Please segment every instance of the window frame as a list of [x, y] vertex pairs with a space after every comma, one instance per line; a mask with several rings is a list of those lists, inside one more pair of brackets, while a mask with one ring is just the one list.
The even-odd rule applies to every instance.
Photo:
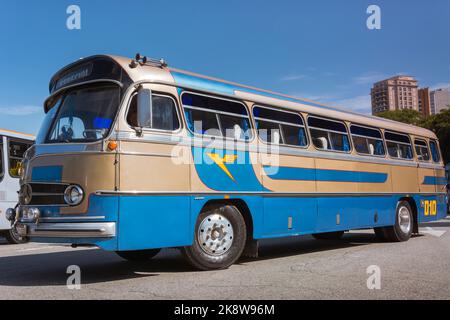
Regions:
[[[393, 160], [398, 160], [414, 162], [415, 161], [414, 156], [414, 154], [412, 140], [409, 134], [402, 133], [385, 129], [383, 135], [384, 140], [386, 144], [386, 153], [389, 158]], [[412, 154], [412, 158], [408, 159], [409, 158], [404, 158], [392, 157], [389, 153], [387, 145], [387, 142], [395, 143], [396, 144], [409, 145], [411, 149]], [[408, 138], [410, 142], [409, 144], [402, 142], [395, 141], [386, 139], [385, 135], [388, 133], [405, 136], [408, 137]]]
[[[171, 98], [174, 103], [175, 108], [177, 116], [177, 118], [179, 126], [176, 130], [169, 130], [157, 129], [146, 127], [142, 127], [142, 132], [150, 132], [170, 134], [175, 134], [181, 132], [183, 128], [183, 122], [181, 116], [180, 118], [180, 113], [177, 101], [176, 100], [171, 94], [157, 91], [152, 91], [152, 98], [155, 94], [155, 96], [166, 97]], [[128, 121], [127, 119], [130, 109], [132, 100], [138, 93], [138, 91], [133, 91], [128, 100], [127, 107], [123, 117], [125, 121], [125, 122], [129, 128], [134, 130], [136, 127], [131, 126]]]
[[[219, 139], [239, 142], [248, 143], [252, 142], [255, 138], [254, 130], [251, 118], [250, 117], [249, 109], [245, 103], [239, 100], [228, 99], [223, 97], [186, 90], [183, 90], [179, 96], [180, 98], [180, 102], [186, 127], [187, 130], [195, 137], [201, 138], [205, 137], [209, 139]], [[247, 113], [247, 116], [234, 113], [227, 112], [216, 110], [212, 110], [200, 107], [192, 106], [187, 106], [187, 109], [194, 110], [211, 113], [215, 115], [217, 120], [218, 125], [221, 135], [219, 136], [212, 135], [206, 134], [200, 134], [195, 132], [191, 130], [186, 118], [184, 110], [185, 106], [182, 99], [183, 94], [187, 94], [196, 95], [218, 100], [227, 101], [238, 104], [242, 105]], [[228, 137], [224, 135], [222, 130], [220, 118], [220, 114], [228, 116], [239, 117], [248, 120], [251, 137], [248, 139], [236, 139]]]
[[[34, 144], [34, 141], [27, 140], [19, 138], [11, 137], [7, 136], [6, 138], [7, 142], [7, 151], [8, 151], [7, 155], [8, 155], [7, 159], [7, 163], [8, 167], [7, 169], [9, 177], [16, 179], [20, 178], [20, 175], [16, 176], [11, 175], [10, 168], [11, 170], [10, 162], [11, 158], [10, 151], [10, 145], [11, 141], [26, 144], [30, 145], [29, 146], [27, 149], [27, 150], [31, 148]], [[25, 156], [25, 152], [26, 152], [25, 150], [24, 154]], [[21, 161], [24, 159], [23, 157]], [[6, 171], [4, 167], [5, 173]]]
[[[6, 174], [5, 165], [6, 165], [5, 158], [5, 154], [4, 150], [5, 146], [4, 140], [5, 136], [1, 135], [0, 136], [0, 161], [2, 164], [0, 172], [0, 181], [1, 183], [4, 179]], [[9, 160], [8, 158], [7, 160]]]
[[[290, 147], [304, 149], [308, 149], [310, 146], [310, 139], [305, 120], [301, 113], [289, 110], [269, 106], [259, 105], [261, 104], [253, 104], [251, 109], [251, 113], [254, 123], [255, 132], [258, 139], [261, 142], [268, 145], [276, 145], [286, 147]], [[282, 143], [276, 144], [262, 140], [260, 136], [256, 127], [256, 123], [257, 119], [261, 121], [269, 122], [277, 124], [280, 130], [280, 136], [284, 142], [284, 134], [281, 125], [293, 126], [305, 129], [305, 136], [308, 143], [304, 146], [295, 145]], [[261, 108], [275, 111], [282, 112], [299, 116], [303, 123], [303, 125], [298, 125], [282, 121], [278, 121], [264, 118], [255, 117], [253, 112], [255, 108]]]
[[[377, 128], [358, 124], [356, 123], [351, 123], [349, 127], [350, 129], [350, 134], [352, 138], [351, 141], [352, 139], [353, 146], [356, 153], [361, 156], [370, 157], [376, 157], [382, 159], [386, 159], [388, 153], [386, 144], [382, 130]], [[384, 151], [384, 155], [378, 155], [366, 154], [358, 152], [355, 146], [355, 144], [353, 140], [353, 136], [369, 139], [377, 140], [381, 140], [383, 144]], [[379, 139], [371, 137], [360, 135], [355, 134], [355, 135], [352, 134], [351, 129], [352, 126], [356, 126], [364, 128], [378, 131], [380, 134], [381, 138]]]
[[[443, 160], [441, 152], [439, 143], [437, 139], [429, 139], [430, 153], [431, 156], [430, 159], [433, 164], [439, 164], [444, 161]], [[437, 153], [439, 157], [439, 161], [435, 162], [433, 157], [431, 149], [431, 143], [433, 143], [435, 144]]]
[[[425, 163], [429, 163], [433, 160], [432, 159], [431, 149], [426, 139], [424, 138], [414, 138], [414, 152], [419, 163], [420, 162]], [[416, 148], [416, 142], [417, 140], [425, 143], [426, 146], [429, 154], [429, 159], [427, 160], [420, 160], [417, 153]], [[421, 147], [423, 147], [422, 145]]]
[[312, 145], [317, 151], [341, 153], [342, 154], [351, 154], [353, 150], [353, 142], [349, 135], [349, 129], [345, 121], [341, 121], [337, 120], [314, 115], [312, 114], [308, 114], [307, 119], [306, 125], [308, 126], [308, 132], [312, 142], [311, 128], [317, 130], [319, 130], [343, 135], [345, 134], [339, 131], [323, 129], [324, 128], [311, 127], [308, 122], [309, 118], [315, 118], [327, 121], [343, 124], [346, 130], [346, 133], [349, 143], [350, 150], [348, 151], [322, 149], [316, 147], [316, 146], [313, 142]]

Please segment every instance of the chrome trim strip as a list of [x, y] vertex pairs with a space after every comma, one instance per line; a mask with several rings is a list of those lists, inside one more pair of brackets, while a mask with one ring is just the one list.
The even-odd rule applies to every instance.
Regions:
[[311, 192], [278, 192], [256, 191], [179, 191], [125, 191], [103, 190], [98, 190], [94, 192], [97, 195], [125, 195], [134, 196], [147, 195], [156, 196], [160, 195], [173, 196], [184, 195], [193, 196], [236, 195], [246, 195], [270, 197], [288, 196], [305, 197], [334, 196], [379, 196], [402, 195], [446, 195], [446, 192], [437, 192], [433, 193], [427, 192], [382, 192], [374, 193], [357, 192], [335, 193]]
[[116, 222], [100, 222], [98, 223], [53, 223], [31, 224], [25, 224], [27, 227], [27, 233], [22, 236], [33, 237], [79, 238], [110, 238], [116, 236]]
[[53, 220], [57, 221], [61, 221], [80, 220], [100, 220], [105, 219], [105, 216], [78, 216], [74, 217], [42, 217], [38, 220], [47, 221], [53, 221]]

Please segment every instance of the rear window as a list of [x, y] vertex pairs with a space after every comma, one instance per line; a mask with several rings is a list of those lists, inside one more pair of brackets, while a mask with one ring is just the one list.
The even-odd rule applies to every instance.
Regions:
[[431, 140], [430, 143], [431, 154], [432, 156], [433, 162], [438, 163], [439, 163], [441, 159], [439, 150], [437, 142], [435, 140]]

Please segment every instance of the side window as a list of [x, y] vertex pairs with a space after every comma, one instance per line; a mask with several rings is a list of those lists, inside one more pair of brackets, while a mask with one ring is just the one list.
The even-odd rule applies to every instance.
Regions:
[[430, 140], [430, 146], [433, 162], [438, 163], [439, 163], [441, 158], [440, 157], [439, 149], [436, 141], [432, 140]]
[[[174, 131], [180, 128], [180, 125], [176, 109], [175, 103], [173, 99], [167, 96], [153, 94], [152, 97], [152, 107], [151, 118], [147, 120], [145, 128], [149, 128], [159, 130], [170, 131]], [[137, 95], [134, 95], [131, 100], [129, 110], [127, 116], [127, 121], [129, 125], [133, 127], [137, 127]]]
[[328, 120], [310, 116], [312, 117], [308, 117], [308, 125], [313, 143], [316, 148], [322, 150], [337, 151], [346, 152], [350, 152], [350, 145], [347, 130], [344, 123], [332, 120]]
[[259, 137], [264, 141], [268, 143], [281, 144], [304, 147], [308, 145], [305, 127], [302, 117], [299, 114], [260, 107], [253, 107], [253, 113]]
[[16, 141], [14, 140], [9, 140], [8, 144], [9, 150], [9, 173], [11, 177], [19, 177], [19, 170], [25, 151], [32, 145], [29, 143]]
[[252, 136], [249, 118], [247, 110], [244, 105], [238, 102], [202, 95], [189, 93], [185, 92], [181, 97], [184, 111], [188, 127], [191, 132], [201, 135], [225, 137], [236, 140], [250, 140]]
[[390, 132], [386, 131], [385, 136], [386, 144], [388, 149], [388, 153], [392, 158], [405, 159], [409, 160], [413, 158], [411, 143], [410, 139], [407, 135]]
[[414, 143], [415, 145], [415, 150], [419, 161], [423, 161], [422, 162], [431, 160], [430, 159], [430, 155], [428, 147], [426, 141], [421, 139], [415, 139]]
[[351, 125], [350, 129], [353, 142], [355, 149], [359, 154], [377, 156], [385, 156], [385, 150], [384, 146], [381, 132], [377, 129], [371, 128], [355, 125]]

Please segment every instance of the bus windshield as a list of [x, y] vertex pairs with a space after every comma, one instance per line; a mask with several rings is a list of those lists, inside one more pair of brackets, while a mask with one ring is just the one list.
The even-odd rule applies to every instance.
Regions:
[[55, 101], [53, 106], [48, 112], [38, 137], [37, 142], [54, 143], [84, 142], [93, 142], [104, 138], [108, 135], [120, 103], [120, 89], [117, 85], [105, 84], [99, 84], [73, 88], [62, 93]]

